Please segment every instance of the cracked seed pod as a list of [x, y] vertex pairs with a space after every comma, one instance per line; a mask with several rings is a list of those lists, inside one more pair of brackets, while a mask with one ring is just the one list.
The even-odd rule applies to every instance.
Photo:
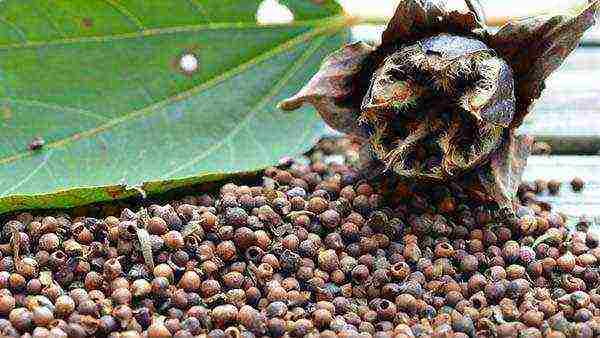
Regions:
[[361, 159], [368, 177], [392, 172], [401, 177], [421, 182], [445, 182], [460, 179], [475, 192], [512, 210], [512, 201], [532, 143], [531, 139], [514, 133], [543, 89], [545, 79], [556, 70], [577, 46], [584, 32], [594, 24], [600, 1], [593, 1], [577, 16], [541, 16], [508, 23], [495, 33], [488, 32], [481, 19], [483, 15], [479, 7], [467, 0], [469, 12], [447, 11], [444, 0], [402, 0], [383, 35], [381, 46], [374, 48], [361, 42], [347, 45], [327, 58], [318, 72], [296, 95], [280, 103], [280, 109], [297, 110], [305, 101], [313, 104], [327, 123], [337, 130], [364, 141]]

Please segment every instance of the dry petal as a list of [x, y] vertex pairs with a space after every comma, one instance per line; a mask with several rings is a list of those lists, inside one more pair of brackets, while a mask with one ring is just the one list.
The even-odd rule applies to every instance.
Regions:
[[527, 158], [531, 152], [533, 142], [533, 138], [526, 136], [518, 136], [511, 134], [501, 148], [491, 159], [489, 164], [481, 169], [478, 175], [484, 190], [491, 199], [509, 210], [513, 209], [512, 204], [514, 200], [516, 192], [521, 181], [521, 177], [527, 162]]
[[534, 101], [539, 98], [544, 87], [544, 80], [560, 66], [571, 52], [577, 47], [584, 32], [596, 23], [596, 16], [600, 7], [600, 1], [594, 1], [583, 11], [578, 15], [540, 16], [507, 23], [496, 34], [489, 36], [487, 44], [499, 52], [502, 56], [512, 67], [516, 83], [517, 108], [512, 124], [514, 128], [519, 127]]
[[281, 102], [278, 107], [285, 110], [294, 110], [299, 108], [306, 102], [312, 103], [329, 126], [341, 132], [357, 135], [362, 135], [358, 123], [359, 107], [352, 107], [348, 100], [352, 99], [352, 95], [355, 90], [355, 83], [354, 79], [361, 69], [364, 61], [374, 49], [365, 43], [360, 42], [347, 45], [329, 56], [324, 62], [320, 69], [307, 84], [294, 96]]
[[465, 13], [455, 11], [449, 12], [446, 8], [446, 1], [440, 0], [405, 0], [400, 2], [394, 15], [383, 34], [382, 39], [382, 44], [385, 45], [397, 43], [410, 43], [429, 36], [444, 32], [451, 33], [461, 33], [468, 34], [474, 30], [484, 28], [477, 18], [477, 14], [471, 12]]

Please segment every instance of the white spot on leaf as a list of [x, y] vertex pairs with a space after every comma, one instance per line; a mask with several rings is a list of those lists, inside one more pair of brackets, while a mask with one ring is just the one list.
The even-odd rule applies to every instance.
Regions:
[[276, 0], [264, 0], [259, 6], [256, 15], [256, 19], [259, 25], [286, 24], [290, 23], [294, 20], [294, 16], [291, 10], [286, 6], [281, 4]]
[[187, 73], [192, 73], [198, 70], [198, 60], [196, 56], [192, 54], [183, 54], [179, 61], [179, 66], [181, 70]]

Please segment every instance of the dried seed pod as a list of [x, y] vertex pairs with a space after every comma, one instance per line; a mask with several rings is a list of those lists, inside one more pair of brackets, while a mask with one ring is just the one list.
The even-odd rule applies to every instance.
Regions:
[[485, 192], [501, 206], [511, 209], [511, 194], [515, 192], [526, 155], [533, 141], [515, 138], [512, 130], [521, 124], [533, 101], [540, 96], [544, 81], [576, 46], [583, 33], [595, 23], [594, 15], [598, 9], [596, 3], [591, 3], [581, 14], [571, 17], [561, 16], [519, 21], [505, 25], [495, 34], [480, 34], [485, 30], [480, 14], [450, 12], [442, 1], [408, 0], [400, 3], [382, 38], [382, 45], [375, 50], [362, 42], [348, 45], [329, 57], [308, 84], [294, 96], [280, 103], [280, 109], [297, 110], [305, 101], [313, 104], [327, 123], [333, 128], [365, 140], [361, 154], [363, 164], [372, 177], [388, 169], [403, 177], [412, 178], [419, 182], [454, 179], [461, 173], [474, 171]]

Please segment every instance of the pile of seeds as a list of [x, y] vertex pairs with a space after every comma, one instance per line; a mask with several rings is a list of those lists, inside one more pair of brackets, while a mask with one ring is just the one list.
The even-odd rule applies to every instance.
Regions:
[[344, 337], [591, 337], [600, 335], [600, 275], [598, 268], [600, 234], [588, 230], [585, 222], [578, 223], [576, 231], [567, 230], [564, 218], [534, 196], [541, 189], [535, 184], [524, 184], [520, 191], [522, 203], [517, 221], [508, 221], [496, 215], [493, 207], [470, 200], [458, 185], [438, 186], [424, 192], [410, 186], [398, 185], [391, 197], [381, 192], [377, 184], [365, 181], [353, 166], [357, 152], [347, 140], [324, 141], [305, 163], [290, 160], [265, 171], [261, 186], [223, 184], [216, 193], [192, 195], [161, 205], [121, 210], [119, 215], [98, 218], [64, 215], [42, 216], [20, 213], [4, 224], [0, 233], [0, 332], [1, 336], [42, 337], [258, 337], [303, 336]]

